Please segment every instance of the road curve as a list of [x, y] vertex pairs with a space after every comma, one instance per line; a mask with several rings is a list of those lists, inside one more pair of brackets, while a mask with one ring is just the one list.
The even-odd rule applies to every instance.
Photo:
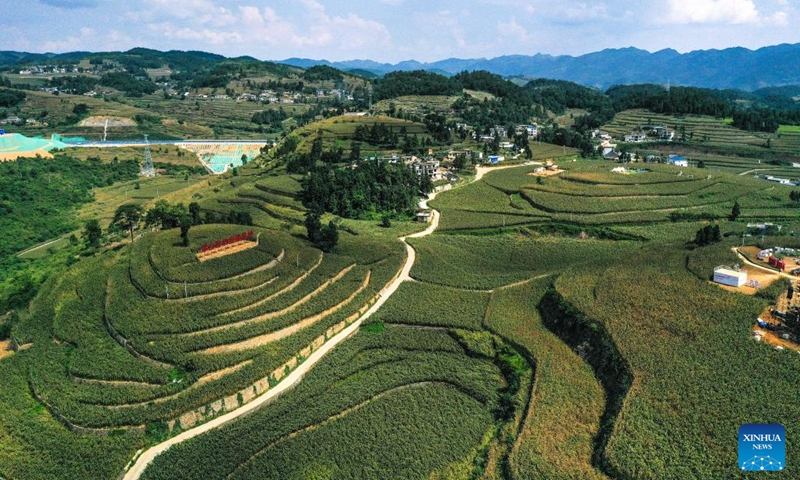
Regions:
[[[440, 215], [438, 211], [433, 210], [431, 224], [423, 231], [399, 239], [406, 245], [407, 257], [399, 276], [379, 293], [378, 299], [366, 313], [348, 327], [328, 341], [286, 377], [275, 387], [270, 389], [261, 396], [249, 403], [237, 409], [201, 425], [185, 431], [180, 434], [145, 451], [134, 463], [121, 479], [124, 480], [138, 480], [146, 469], [156, 457], [173, 446], [207, 432], [255, 410], [266, 404], [301, 381], [304, 375], [329, 352], [340, 343], [356, 332], [364, 320], [372, 316], [388, 299], [399, 287], [405, 281], [410, 280], [410, 272], [414, 264], [416, 256], [415, 250], [406, 242], [406, 238], [420, 238], [431, 234], [438, 228]], [[421, 208], [427, 208], [427, 202], [435, 197], [435, 193], [427, 200], [420, 201]]]
[[788, 273], [782, 271], [778, 271], [756, 263], [752, 261], [739, 251], [738, 247], [733, 247], [731, 250], [746, 264], [755, 268], [774, 274], [776, 274], [782, 277], [787, 278], [791, 280], [795, 280], [799, 278]]

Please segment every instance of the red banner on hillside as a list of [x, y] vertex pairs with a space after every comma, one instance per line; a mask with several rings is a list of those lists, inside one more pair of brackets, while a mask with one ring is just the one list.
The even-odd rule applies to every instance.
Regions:
[[203, 254], [211, 251], [244, 241], [253, 239], [255, 235], [254, 231], [250, 230], [249, 232], [245, 232], [240, 234], [231, 235], [230, 237], [203, 244], [201, 248]]

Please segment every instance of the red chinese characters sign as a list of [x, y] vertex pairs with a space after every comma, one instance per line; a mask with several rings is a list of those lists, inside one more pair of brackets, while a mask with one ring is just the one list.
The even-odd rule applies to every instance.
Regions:
[[249, 232], [245, 232], [240, 234], [231, 235], [230, 237], [221, 239], [214, 242], [207, 243], [203, 244], [201, 248], [203, 253], [205, 253], [237, 243], [247, 240], [252, 240], [255, 235], [254, 231], [250, 230]]

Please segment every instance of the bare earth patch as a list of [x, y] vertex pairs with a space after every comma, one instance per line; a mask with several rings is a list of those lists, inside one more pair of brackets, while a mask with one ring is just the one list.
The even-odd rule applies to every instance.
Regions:
[[0, 359], [11, 356], [15, 353], [11, 348], [11, 342], [10, 340], [8, 341], [0, 341]]
[[243, 241], [237, 242], [205, 253], [201, 252], [197, 253], [197, 257], [200, 262], [203, 262], [211, 259], [218, 258], [244, 251], [258, 246], [258, 242], [249, 241], [248, 239]]
[[281, 330], [249, 339], [238, 343], [223, 345], [204, 350], [198, 353], [207, 355], [247, 350], [288, 337], [326, 317], [335, 313], [346, 306], [368, 286], [371, 278], [371, 271], [368, 271], [366, 276], [360, 287], [347, 298], [338, 304], [324, 311], [302, 320], [295, 324]]
[[252, 360], [247, 360], [239, 364], [211, 373], [199, 378], [195, 385], [198, 386], [211, 382], [218, 380], [239, 370], [252, 363]]
[[107, 120], [109, 127], [136, 127], [137, 123], [133, 120], [129, 118], [109, 116], [91, 116], [79, 122], [78, 126], [83, 127], [96, 127], [100, 128], [105, 127]]
[[315, 290], [293, 304], [281, 310], [271, 312], [248, 319], [233, 323], [223, 325], [193, 332], [185, 335], [193, 336], [211, 333], [224, 330], [231, 328], [238, 328], [247, 325], [259, 323], [291, 313], [298, 308], [323, 292], [329, 287], [337, 282], [354, 268], [355, 264], [344, 269], [335, 276], [324, 283]]
[[[748, 283], [753, 280], [759, 282], [761, 288], [765, 288], [781, 277], [776, 273], [771, 273], [768, 271], [753, 267], [749, 265], [742, 265], [739, 270], [747, 272], [748, 278]], [[736, 287], [723, 285], [712, 282], [724, 289], [730, 291], [750, 295], [754, 295], [759, 291], [756, 288], [748, 286]]]

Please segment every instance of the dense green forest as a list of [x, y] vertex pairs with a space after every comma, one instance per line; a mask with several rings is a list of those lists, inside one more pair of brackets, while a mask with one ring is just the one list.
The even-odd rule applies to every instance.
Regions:
[[53, 238], [77, 227], [73, 213], [76, 207], [93, 200], [91, 188], [110, 185], [114, 182], [135, 179], [140, 171], [136, 161], [124, 161], [107, 164], [92, 160], [84, 162], [65, 155], [58, 155], [54, 160], [38, 159], [20, 159], [15, 162], [0, 163], [0, 257], [6, 257], [36, 243]]
[[420, 191], [427, 193], [433, 189], [428, 176], [419, 176], [406, 166], [381, 162], [366, 162], [353, 169], [334, 169], [326, 168], [313, 172], [304, 182], [302, 196], [303, 203], [311, 210], [321, 209], [343, 217], [356, 219], [388, 214], [392, 216], [412, 216], [415, 211]]
[[58, 155], [54, 160], [36, 159], [20, 159], [15, 162], [0, 163], [0, 282], [4, 287], [0, 299], [0, 312], [24, 306], [36, 292], [40, 278], [34, 279], [25, 270], [23, 262], [13, 254], [37, 243], [60, 236], [79, 227], [75, 214], [77, 207], [93, 200], [91, 188], [109, 185], [114, 182], [135, 179], [139, 172], [139, 166], [134, 160], [107, 164], [92, 160], [84, 162], [68, 156]]
[[409, 95], [455, 95], [461, 92], [462, 88], [461, 84], [454, 80], [441, 75], [419, 70], [421, 71], [403, 72], [392, 72], [376, 82], [374, 89], [375, 98], [379, 100], [399, 97]]
[[20, 103], [26, 98], [26, 94], [20, 91], [7, 89], [0, 89], [0, 107], [11, 107], [15, 106]]
[[100, 79], [99, 83], [125, 92], [127, 96], [136, 97], [155, 92], [157, 87], [153, 82], [148, 79], [143, 79], [137, 78], [130, 74], [126, 73], [117, 72], [106, 74]]

